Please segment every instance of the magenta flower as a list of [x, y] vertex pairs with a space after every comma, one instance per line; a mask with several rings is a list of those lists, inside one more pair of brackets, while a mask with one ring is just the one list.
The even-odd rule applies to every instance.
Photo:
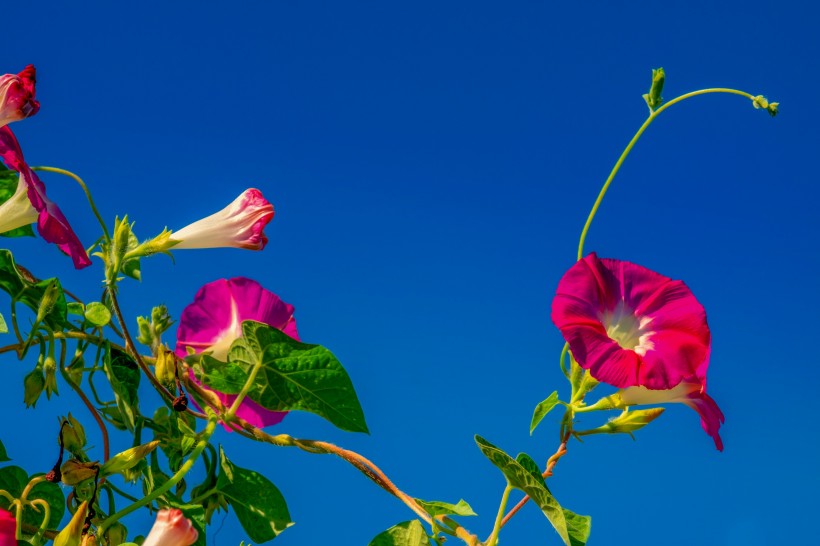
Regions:
[[[611, 259], [600, 259], [592, 253], [572, 266], [560, 281], [552, 307], [552, 319], [569, 345], [575, 360], [598, 380], [623, 389], [622, 398], [637, 400], [644, 391], [656, 391], [653, 396], [664, 397], [665, 401], [686, 403], [700, 414], [704, 428], [714, 439], [719, 449], [723, 447], [717, 432], [724, 419], [715, 402], [705, 394], [711, 339], [704, 309], [683, 282], [674, 280], [632, 263]], [[644, 390], [629, 390], [639, 386]]]
[[18, 74], [7, 74], [0, 76], [0, 127], [12, 122], [21, 120], [37, 113], [40, 107], [39, 103], [35, 98], [35, 69], [33, 65], [29, 65]]
[[8, 511], [0, 509], [0, 546], [17, 546], [16, 533], [16, 518]]
[[[0, 206], [0, 227], [5, 231], [37, 221], [38, 231], [46, 242], [55, 243], [64, 252], [72, 258], [75, 268], [80, 269], [91, 264], [86, 251], [58, 206], [47, 198], [44, 184], [25, 162], [21, 148], [10, 128], [0, 126], [0, 155], [7, 166], [19, 173], [18, 188], [14, 195]], [[24, 189], [29, 205], [27, 206], [21, 195]]]
[[189, 546], [195, 543], [198, 537], [198, 533], [189, 520], [185, 518], [181, 510], [177, 509], [163, 509], [158, 512], [155, 522], [150, 532], [141, 546]]
[[[284, 302], [276, 295], [265, 289], [254, 280], [238, 277], [229, 280], [223, 279], [206, 284], [197, 292], [194, 302], [186, 307], [181, 316], [175, 352], [181, 359], [188, 355], [188, 347], [197, 353], [209, 350], [214, 358], [225, 361], [232, 341], [242, 336], [241, 323], [246, 320], [258, 321], [280, 330], [294, 339], [299, 340], [294, 317], [294, 307]], [[257, 427], [262, 427], [279, 423], [287, 413], [267, 410], [245, 397], [236, 415]], [[226, 406], [232, 404], [236, 397], [216, 392], [219, 398]]]
[[268, 241], [263, 231], [274, 215], [274, 208], [263, 196], [259, 190], [252, 188], [246, 190], [224, 209], [212, 215], [197, 221], [171, 234], [171, 240], [179, 242], [172, 248], [181, 249], [232, 247], [254, 250], [262, 250]]

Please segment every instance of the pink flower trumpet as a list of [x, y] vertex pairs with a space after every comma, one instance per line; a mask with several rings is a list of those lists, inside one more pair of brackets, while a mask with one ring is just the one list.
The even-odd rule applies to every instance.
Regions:
[[83, 246], [69, 224], [66, 218], [58, 206], [47, 198], [44, 184], [25, 162], [21, 148], [12, 131], [6, 126], [0, 128], [0, 155], [7, 166], [19, 173], [18, 187], [14, 195], [0, 206], [0, 233], [37, 221], [38, 230], [45, 241], [56, 244], [65, 253], [71, 257], [75, 268], [80, 269], [92, 264]]
[[233, 247], [254, 250], [262, 250], [268, 241], [263, 231], [274, 215], [274, 208], [263, 196], [259, 190], [252, 188], [246, 190], [224, 209], [212, 215], [197, 221], [171, 234], [171, 240], [179, 242], [172, 248], [183, 249]]
[[35, 98], [35, 69], [33, 65], [29, 65], [18, 74], [7, 74], [0, 76], [0, 127], [36, 114], [41, 106]]
[[199, 535], [197, 531], [179, 509], [163, 509], [158, 512], [155, 522], [150, 532], [141, 546], [189, 546], [195, 543]]
[[[241, 323], [246, 320], [259, 321], [279, 330], [299, 341], [293, 306], [283, 302], [280, 298], [251, 279], [239, 277], [227, 280], [222, 279], [204, 285], [195, 296], [195, 301], [183, 310], [177, 334], [176, 355], [182, 358], [188, 355], [188, 347], [197, 353], [209, 350], [214, 358], [223, 361], [227, 360], [228, 351], [233, 341], [242, 336]], [[279, 423], [287, 413], [267, 410], [246, 397], [237, 411], [237, 416], [258, 427], [263, 427]], [[237, 396], [215, 393], [226, 406], [230, 406]]]
[[596, 379], [622, 389], [621, 398], [627, 405], [661, 402], [683, 402], [696, 410], [701, 417], [702, 426], [722, 451], [722, 444], [718, 432], [723, 416], [716, 404], [705, 392], [711, 342], [705, 311], [686, 285], [632, 263], [611, 259], [600, 259], [593, 253], [575, 263], [561, 279], [552, 306], [552, 319], [569, 345], [574, 359]]

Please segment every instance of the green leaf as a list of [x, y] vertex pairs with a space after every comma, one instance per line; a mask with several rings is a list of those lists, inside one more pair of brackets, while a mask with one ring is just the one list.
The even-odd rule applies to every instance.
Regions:
[[49, 312], [45, 316], [44, 320], [52, 329], [61, 330], [63, 326], [67, 324], [66, 316], [67, 310], [66, 300], [59, 282], [56, 278], [35, 282], [29, 274], [15, 266], [11, 251], [4, 249], [0, 249], [0, 289], [8, 293], [13, 299], [26, 305], [36, 313], [38, 311], [40, 302], [49, 286], [55, 284], [58, 290], [57, 297]]
[[418, 504], [429, 514], [433, 517], [440, 515], [476, 516], [470, 505], [462, 499], [456, 504], [452, 504], [439, 501], [426, 501], [419, 499], [415, 499]]
[[429, 538], [422, 525], [418, 520], [411, 520], [396, 525], [379, 534], [367, 546], [431, 546]]
[[246, 320], [242, 325], [243, 337], [235, 340], [229, 352], [228, 361], [239, 365], [249, 374], [258, 363], [260, 368], [248, 396], [255, 402], [270, 410], [280, 411], [301, 410], [314, 413], [326, 419], [342, 430], [354, 432], [368, 432], [363, 413], [350, 378], [336, 357], [325, 347], [298, 342], [280, 331], [265, 324]]
[[7, 462], [11, 460], [8, 456], [5, 448], [1, 440], [0, 442], [0, 462]]
[[579, 515], [567, 509], [562, 509], [567, 523], [567, 529], [569, 536], [571, 546], [584, 546], [587, 542], [589, 538], [591, 530], [591, 517]]
[[[32, 488], [28, 495], [28, 500], [43, 499], [50, 507], [50, 514], [48, 522], [48, 528], [54, 529], [58, 528], [65, 511], [65, 497], [59, 485], [47, 481], [43, 481]], [[9, 466], [0, 469], [0, 489], [4, 490], [14, 497], [19, 498], [30, 479], [26, 471], [17, 466]], [[39, 527], [43, 520], [43, 511], [37, 512], [32, 506], [27, 506], [23, 513], [23, 521], [33, 526]], [[8, 510], [10, 502], [4, 497], [0, 495], [0, 508]]]
[[239, 467], [228, 460], [220, 445], [220, 470], [217, 480], [217, 488], [234, 509], [243, 528], [253, 542], [260, 543], [272, 540], [292, 524], [285, 499], [273, 483], [257, 472]]
[[558, 392], [556, 391], [537, 405], [535, 408], [530, 427], [530, 436], [544, 417], [559, 403]]
[[0, 333], [8, 333], [8, 327], [2, 314], [0, 314]]
[[199, 366], [195, 366], [197, 377], [203, 384], [215, 390], [224, 394], [238, 394], [248, 379], [248, 374], [242, 366], [232, 362], [222, 362], [208, 355], [203, 355], [200, 360]]
[[131, 357], [122, 351], [108, 344], [103, 361], [104, 371], [111, 385], [123, 423], [130, 432], [134, 432], [139, 414], [137, 392], [140, 379], [140, 371], [137, 365]]
[[[571, 540], [565, 512], [546, 486], [536, 463], [527, 454], [520, 454], [516, 460], [481, 437], [476, 435], [475, 440], [483, 454], [496, 466], [501, 470], [510, 485], [525, 492], [541, 509], [567, 546], [582, 546], [585, 542], [579, 542], [578, 536], [582, 536], [582, 531], [574, 534], [575, 539]], [[579, 519], [586, 516], [578, 516]], [[576, 523], [580, 529], [580, 523]]]
[[67, 302], [67, 310], [68, 314], [71, 314], [80, 316], [84, 316], [85, 312], [83, 304], [79, 302]]
[[112, 317], [111, 313], [107, 307], [101, 302], [89, 302], [85, 308], [84, 315], [87, 321], [96, 326], [101, 327], [107, 325], [110, 321]]

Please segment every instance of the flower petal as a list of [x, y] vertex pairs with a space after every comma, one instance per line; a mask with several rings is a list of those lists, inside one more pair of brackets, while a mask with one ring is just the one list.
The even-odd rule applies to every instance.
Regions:
[[29, 117], [37, 113], [40, 107], [39, 103], [35, 98], [35, 69], [33, 65], [29, 65], [18, 74], [6, 74], [0, 77], [0, 126]]
[[0, 128], [0, 156], [8, 166], [20, 173], [20, 184], [26, 184], [28, 200], [38, 213], [38, 230], [46, 242], [55, 243], [65, 253], [70, 256], [76, 269], [80, 269], [89, 266], [91, 262], [82, 244], [72, 229], [60, 208], [46, 197], [45, 186], [25, 162], [22, 151], [16, 138], [10, 129], [5, 126]]
[[16, 533], [16, 518], [8, 511], [0, 509], [0, 546], [17, 546]]
[[725, 419], [723, 414], [714, 400], [707, 394], [703, 390], [690, 394], [684, 403], [693, 409], [700, 415], [702, 427], [707, 434], [713, 438], [716, 447], [719, 451], [723, 451], [723, 442], [719, 434], [720, 426], [724, 423]]
[[143, 546], [190, 546], [198, 539], [198, 532], [193, 526], [190, 520], [187, 520], [180, 509], [163, 509], [158, 512], [155, 522], [150, 532], [143, 542]]

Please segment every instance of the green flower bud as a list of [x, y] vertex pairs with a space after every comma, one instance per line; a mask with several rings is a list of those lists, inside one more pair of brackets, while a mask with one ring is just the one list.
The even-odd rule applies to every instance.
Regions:
[[159, 346], [157, 353], [157, 358], [155, 368], [155, 374], [159, 382], [164, 385], [169, 386], [173, 384], [176, 378], [175, 355], [164, 346]]
[[575, 433], [582, 436], [584, 435], [605, 433], [610, 434], [621, 433], [625, 433], [629, 434], [644, 427], [662, 414], [665, 408], [651, 408], [643, 410], [626, 410], [616, 417], [612, 419], [604, 425], [595, 429], [584, 431], [579, 431]]
[[[86, 438], [84, 430], [81, 424], [69, 413], [67, 418], [59, 418], [61, 426], [63, 446], [71, 453], [76, 455], [82, 453], [86, 443]], [[61, 423], [68, 422], [63, 426]]]
[[648, 94], [642, 95], [651, 110], [654, 110], [662, 104], [663, 100], [661, 96], [662, 91], [665, 79], [665, 73], [662, 67], [657, 69], [652, 69], [652, 82], [650, 90]]
[[127, 536], [127, 528], [119, 522], [115, 522], [105, 530], [104, 535], [106, 542], [109, 546], [118, 546], [126, 542]]
[[61, 465], [62, 479], [63, 483], [69, 486], [74, 486], [86, 480], [92, 479], [97, 475], [99, 468], [99, 462], [92, 462], [84, 463], [74, 459], [70, 459]]
[[24, 381], [24, 402], [27, 407], [34, 407], [45, 387], [46, 380], [44, 376], [42, 367], [38, 365], [32, 372], [25, 376]]
[[77, 351], [68, 367], [66, 367], [66, 371], [73, 384], [80, 385], [85, 364], [83, 353], [79, 351]]
[[122, 472], [131, 468], [153, 451], [159, 444], [159, 440], [155, 440], [148, 443], [128, 449], [116, 455], [108, 460], [101, 468], [101, 475], [104, 476]]
[[137, 316], [138, 327], [139, 333], [137, 337], [137, 341], [146, 346], [151, 347], [154, 337], [150, 322], [147, 318], [142, 316]]
[[45, 374], [45, 391], [48, 398], [50, 399], [52, 393], [59, 395], [56, 378], [57, 366], [56, 360], [50, 355], [45, 358], [43, 366], [43, 370]]
[[36, 321], [41, 322], [51, 311], [62, 293], [58, 282], [55, 278], [49, 284], [44, 293], [39, 305], [37, 313]]
[[85, 521], [87, 514], [88, 506], [88, 502], [83, 502], [74, 514], [70, 522], [54, 539], [53, 546], [80, 546], [82, 539], [82, 534]]

